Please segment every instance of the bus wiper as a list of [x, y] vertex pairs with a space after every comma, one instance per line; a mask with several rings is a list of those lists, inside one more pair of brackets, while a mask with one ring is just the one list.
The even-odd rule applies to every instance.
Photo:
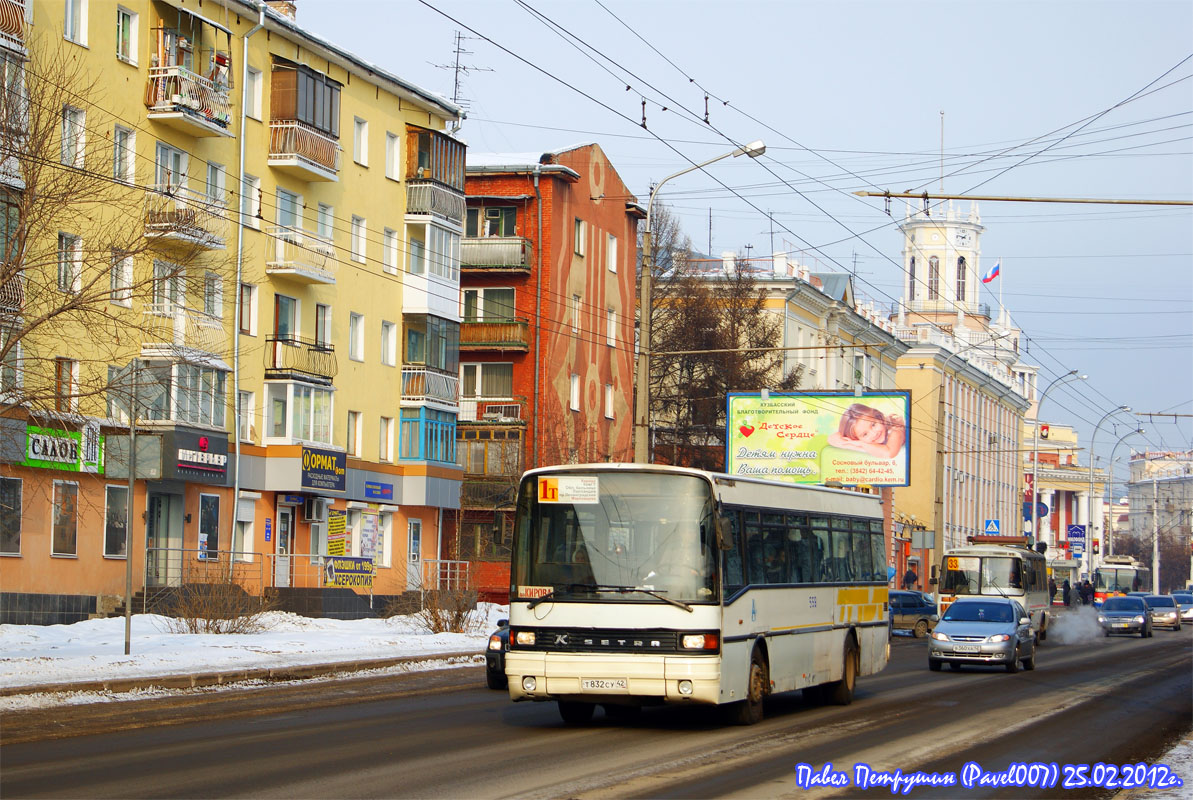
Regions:
[[545, 594], [529, 602], [527, 606], [527, 610], [532, 609], [541, 603], [552, 598], [561, 590], [588, 589], [597, 588], [591, 584], [581, 584], [571, 583], [553, 588]]
[[593, 588], [599, 591], [608, 591], [617, 592], [623, 594], [635, 592], [640, 592], [656, 598], [676, 607], [692, 613], [694, 609], [689, 605], [680, 601], [667, 597], [660, 591], [645, 587], [639, 586], [603, 585], [598, 585]]

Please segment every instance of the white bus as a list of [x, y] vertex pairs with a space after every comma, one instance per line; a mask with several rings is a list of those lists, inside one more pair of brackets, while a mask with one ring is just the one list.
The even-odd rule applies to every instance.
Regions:
[[842, 705], [852, 701], [856, 678], [883, 670], [889, 656], [887, 566], [881, 506], [876, 496], [825, 488], [795, 486], [683, 468], [636, 464], [597, 464], [540, 468], [523, 475], [518, 498], [511, 568], [510, 633], [506, 667], [510, 696], [514, 701], [556, 701], [565, 722], [586, 722], [600, 703], [609, 716], [626, 716], [649, 704], [726, 704], [733, 720], [745, 725], [761, 720], [765, 695], [799, 689]]
[[1041, 641], [1047, 638], [1049, 598], [1046, 556], [1022, 544], [1022, 538], [1016, 544], [1006, 541], [1017, 537], [976, 537], [971, 537], [972, 545], [945, 550], [941, 563], [939, 580], [934, 575], [930, 582], [938, 584], [939, 602], [939, 613], [943, 614], [956, 597], [971, 595], [1003, 596], [1018, 599], [1030, 614], [1033, 629]]

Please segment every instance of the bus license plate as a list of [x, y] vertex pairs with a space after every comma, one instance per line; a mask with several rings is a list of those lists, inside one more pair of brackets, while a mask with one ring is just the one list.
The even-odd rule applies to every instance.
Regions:
[[959, 653], [976, 653], [980, 652], [980, 647], [976, 645], [954, 645], [954, 652]]
[[628, 691], [628, 681], [625, 677], [615, 679], [581, 679], [581, 691], [603, 692], [614, 691]]

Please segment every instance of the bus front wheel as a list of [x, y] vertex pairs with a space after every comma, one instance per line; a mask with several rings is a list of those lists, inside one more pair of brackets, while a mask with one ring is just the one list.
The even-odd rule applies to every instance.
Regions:
[[755, 650], [751, 657], [746, 693], [746, 699], [733, 704], [729, 708], [730, 717], [733, 722], [740, 725], [752, 725], [762, 720], [763, 716], [763, 704], [769, 680], [765, 661], [759, 651]]
[[558, 701], [559, 713], [564, 722], [571, 724], [581, 724], [590, 721], [594, 713], [595, 707], [594, 703], [563, 701]]
[[831, 683], [826, 686], [827, 695], [831, 702], [838, 705], [848, 705], [852, 703], [858, 668], [859, 655], [856, 641], [850, 635], [845, 642], [843, 672], [841, 680]]

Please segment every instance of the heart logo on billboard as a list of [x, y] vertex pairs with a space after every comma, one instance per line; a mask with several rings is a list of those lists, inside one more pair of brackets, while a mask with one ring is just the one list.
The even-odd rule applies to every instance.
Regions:
[[743, 425], [739, 427], [739, 430], [743, 436], [749, 437], [755, 430], [754, 426]]
[[205, 452], [209, 449], [209, 437], [205, 436], [200, 436], [198, 440], [198, 446], [200, 451]]

